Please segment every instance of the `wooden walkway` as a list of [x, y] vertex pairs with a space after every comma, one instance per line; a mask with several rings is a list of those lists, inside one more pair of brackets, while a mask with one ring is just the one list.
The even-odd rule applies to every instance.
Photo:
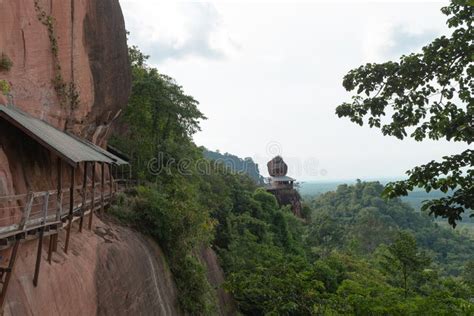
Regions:
[[27, 194], [0, 197], [0, 210], [4, 214], [0, 221], [0, 249], [7, 253], [6, 248], [11, 248], [9, 261], [7, 267], [0, 267], [0, 312], [3, 307], [9, 282], [13, 273], [20, 244], [22, 241], [38, 239], [37, 257], [34, 271], [33, 284], [37, 286], [39, 276], [43, 243], [43, 238], [49, 236], [48, 260], [51, 264], [52, 253], [57, 251], [59, 232], [63, 229], [67, 230], [64, 250], [67, 254], [72, 224], [79, 220], [79, 229], [81, 233], [86, 217], [88, 221], [88, 230], [92, 229], [92, 224], [94, 211], [102, 210], [110, 204], [117, 192], [123, 191], [127, 184], [127, 180], [111, 180], [107, 181], [103, 179], [101, 183], [87, 183], [82, 186], [77, 186], [65, 189], [61, 188], [55, 190], [40, 192], [31, 192]]

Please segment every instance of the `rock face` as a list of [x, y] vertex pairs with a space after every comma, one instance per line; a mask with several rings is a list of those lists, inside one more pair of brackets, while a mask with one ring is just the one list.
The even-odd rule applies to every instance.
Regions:
[[294, 189], [293, 184], [294, 179], [286, 177], [288, 170], [288, 165], [286, 164], [281, 156], [277, 156], [270, 160], [267, 164], [268, 171], [270, 175], [270, 183], [267, 191], [271, 193], [276, 197], [277, 201], [280, 206], [284, 206], [289, 205], [294, 215], [298, 217], [302, 217], [302, 211], [301, 198], [297, 190]]
[[295, 216], [302, 218], [302, 212], [301, 197], [296, 189], [276, 189], [274, 190], [269, 190], [269, 192], [273, 194], [276, 198], [278, 203], [280, 206], [284, 206], [288, 205], [290, 206], [292, 211]]
[[[5, 94], [0, 91], [0, 104], [8, 103], [63, 130], [69, 130], [100, 145], [105, 145], [113, 122], [127, 102], [131, 83], [124, 22], [118, 0], [0, 0], [0, 56], [5, 55], [14, 64], [8, 69], [0, 68], [0, 84], [7, 81], [11, 91]], [[51, 265], [47, 263], [44, 249], [38, 288], [33, 287], [32, 281], [36, 256], [37, 241], [22, 242], [8, 291], [4, 311], [8, 315], [182, 315], [177, 303], [176, 287], [161, 250], [156, 243], [132, 230], [96, 219], [94, 230], [77, 233], [77, 227], [73, 227], [68, 255], [63, 253], [64, 231]], [[0, 196], [23, 194], [29, 191], [41, 191], [54, 189], [58, 183], [56, 157], [30, 138], [0, 119]], [[208, 276], [217, 288], [223, 283], [223, 276], [214, 253], [207, 251], [202, 259], [211, 269]], [[0, 201], [0, 225], [10, 225], [21, 213], [2, 210], [10, 205]], [[220, 307], [221, 315], [235, 310], [235, 306], [220, 289], [218, 301], [232, 304], [231, 309]], [[70, 181], [68, 171], [63, 167], [63, 186], [67, 187]], [[0, 252], [0, 265], [4, 265], [4, 253]], [[80, 183], [81, 172], [76, 172], [76, 183]], [[47, 250], [47, 237], [42, 248]]]
[[[39, 118], [62, 130], [67, 130], [104, 146], [113, 122], [127, 102], [131, 87], [124, 20], [118, 0], [0, 0], [0, 87], [7, 83], [10, 91], [0, 90], [0, 104], [10, 104]], [[58, 251], [51, 266], [43, 259], [39, 287], [33, 288], [32, 275], [36, 253], [36, 241], [22, 243], [12, 279], [8, 290], [5, 311], [6, 315], [93, 315], [97, 313], [114, 315], [135, 314], [179, 314], [172, 279], [159, 248], [149, 240], [132, 231], [97, 221], [99, 227], [95, 232], [72, 233], [70, 252], [67, 256]], [[55, 189], [57, 183], [56, 158], [40, 145], [4, 121], [0, 119], [0, 196]], [[1, 225], [11, 224], [20, 212], [0, 210]], [[70, 180], [67, 172], [63, 169], [65, 187]], [[5, 68], [5, 60], [13, 64]], [[0, 207], [11, 206], [1, 202]]]
[[[57, 253], [53, 253], [51, 266], [47, 261], [47, 252], [43, 251], [38, 287], [33, 286], [33, 278], [37, 247], [37, 240], [21, 244], [13, 277], [8, 290], [4, 312], [4, 316], [25, 315], [49, 315], [53, 316], [72, 315], [178, 315], [185, 315], [179, 308], [177, 289], [171, 272], [162, 250], [155, 241], [131, 229], [95, 217], [93, 231], [85, 229], [79, 234], [77, 222], [73, 227], [68, 255], [63, 252], [65, 236], [65, 231], [60, 235]], [[217, 315], [237, 315], [237, 307], [231, 296], [223, 290], [224, 275], [219, 265], [215, 252], [209, 248], [203, 248], [199, 255], [202, 263], [206, 266], [208, 279], [216, 291], [218, 302]], [[43, 249], [47, 249], [49, 240], [45, 237]]]
[[[0, 78], [9, 82], [13, 101], [16, 106], [62, 129], [67, 128], [84, 136], [100, 138], [104, 137], [106, 128], [114, 117], [126, 104], [130, 89], [130, 78], [124, 21], [118, 0], [76, 0], [72, 1], [58, 0], [0, 0], [0, 52], [6, 55], [13, 63], [12, 69], [0, 71]], [[62, 102], [62, 97], [55, 87], [54, 80], [59, 74], [62, 78], [62, 82], [67, 85], [73, 83], [78, 94], [78, 103]], [[51, 19], [51, 27], [44, 24], [44, 19]], [[43, 20], [38, 16], [42, 14], [46, 15]]]
[[219, 263], [217, 255], [213, 249], [208, 247], [203, 247], [199, 255], [200, 260], [206, 268], [207, 272], [207, 278], [210, 284], [214, 289], [216, 294], [217, 302], [217, 309], [216, 311], [218, 315], [226, 316], [233, 315], [238, 315], [238, 310], [237, 305], [230, 293], [226, 292], [223, 286], [225, 280], [224, 276], [224, 272]]
[[[0, 0], [0, 87], [7, 83], [9, 91], [0, 90], [0, 104], [8, 103], [41, 119], [62, 130], [66, 129], [101, 145], [105, 144], [113, 120], [127, 103], [131, 83], [124, 21], [118, 0]], [[30, 191], [41, 191], [54, 189], [58, 183], [56, 158], [47, 150], [5, 121], [0, 120], [0, 197], [25, 194]], [[0, 225], [5, 226], [17, 222], [21, 216], [21, 208], [14, 203], [0, 200]], [[70, 182], [69, 173], [63, 167], [64, 187]], [[0, 261], [3, 266], [5, 257], [2, 251]], [[76, 182], [81, 177], [78, 171]], [[18, 264], [21, 271], [22, 265], [21, 260]], [[5, 67], [6, 60], [10, 66]]]
[[[0, 103], [12, 103], [17, 107], [63, 130], [67, 129], [100, 145], [105, 145], [113, 120], [126, 104], [129, 96], [131, 81], [128, 59], [124, 20], [118, 0], [0, 0], [0, 56], [4, 56], [13, 63], [10, 69], [0, 68], [0, 81], [7, 82], [10, 87], [10, 92], [8, 96], [0, 94]], [[55, 173], [56, 168], [53, 160], [30, 161], [39, 150], [35, 144], [28, 146], [10, 134], [1, 133], [0, 138], [0, 192], [5, 195], [22, 194], [29, 190], [38, 190], [43, 187], [54, 188], [48, 182], [51, 174]], [[0, 122], [0, 128], [5, 130], [6, 123]]]
[[284, 176], [286, 175], [288, 171], [288, 167], [281, 156], [277, 156], [270, 160], [267, 164], [268, 171], [270, 175], [270, 176], [275, 177]]
[[[72, 234], [69, 251], [67, 255], [62, 252], [64, 236], [60, 236], [57, 253], [53, 253], [53, 260], [51, 265], [46, 261], [47, 255], [44, 251], [38, 287], [34, 288], [32, 283], [36, 254], [36, 242], [21, 243], [17, 265], [8, 292], [4, 311], [6, 315], [149, 315], [182, 315], [177, 303], [177, 294], [171, 273], [161, 250], [153, 241], [127, 228], [95, 218], [95, 227], [93, 231], [83, 230], [82, 234], [76, 233]], [[48, 238], [45, 238], [43, 249], [47, 249]], [[77, 231], [76, 225], [73, 230]]]

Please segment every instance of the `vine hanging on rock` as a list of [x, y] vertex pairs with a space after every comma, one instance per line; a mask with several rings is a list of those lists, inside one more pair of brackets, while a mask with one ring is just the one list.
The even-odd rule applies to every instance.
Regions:
[[34, 0], [34, 4], [38, 20], [48, 29], [48, 35], [51, 45], [51, 51], [53, 56], [54, 68], [55, 73], [52, 82], [61, 106], [64, 107], [69, 104], [72, 111], [77, 108], [80, 102], [79, 95], [77, 88], [74, 82], [67, 83], [62, 76], [62, 70], [59, 58], [59, 47], [57, 37], [55, 30], [55, 21], [54, 17], [47, 14], [41, 7], [38, 0]]

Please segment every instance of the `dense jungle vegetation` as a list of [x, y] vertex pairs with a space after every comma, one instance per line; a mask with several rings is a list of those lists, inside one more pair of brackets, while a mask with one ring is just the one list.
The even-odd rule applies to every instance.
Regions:
[[[210, 246], [217, 252], [226, 276], [225, 288], [234, 296], [241, 314], [250, 315], [474, 315], [474, 238], [456, 230], [438, 225], [426, 212], [445, 217], [453, 224], [460, 219], [459, 201], [469, 209], [472, 185], [472, 170], [466, 175], [456, 172], [443, 183], [438, 168], [445, 168], [445, 163], [416, 169], [408, 181], [390, 185], [391, 194], [378, 182], [358, 182], [352, 185], [341, 185], [335, 190], [306, 201], [305, 210], [306, 218], [296, 218], [287, 207], [280, 207], [274, 197], [256, 184], [259, 177], [250, 177], [219, 161], [194, 144], [192, 137], [205, 117], [198, 109], [198, 102], [190, 96], [172, 79], [146, 64], [147, 57], [135, 47], [130, 47], [130, 53], [133, 81], [132, 96], [111, 143], [131, 157], [135, 177], [142, 184], [121, 198], [112, 211], [122, 221], [155, 238], [164, 250], [177, 285], [181, 309], [192, 315], [212, 315], [215, 311], [215, 293], [207, 281], [204, 266], [199, 262], [197, 254], [202, 247]], [[427, 189], [454, 190], [458, 179], [461, 186], [459, 194], [429, 204], [425, 212], [418, 212], [394, 196], [406, 193], [417, 183]], [[380, 106], [386, 104], [385, 98], [363, 102], [360, 98], [339, 108], [338, 113], [360, 123], [363, 115], [369, 112], [376, 116], [371, 123], [378, 128]], [[344, 83], [350, 88], [366, 84], [367, 94], [378, 85], [364, 81], [364, 74], [375, 81], [371, 74], [372, 69], [369, 65], [351, 73]], [[404, 117], [384, 129], [386, 133], [404, 137], [406, 125], [414, 120]], [[454, 3], [446, 12], [462, 20], [469, 10]], [[453, 168], [463, 169], [471, 156], [468, 150], [461, 158], [452, 161]], [[429, 133], [435, 138], [446, 132], [437, 122]], [[392, 73], [400, 64], [384, 64], [376, 69]], [[455, 135], [470, 143], [468, 126]], [[449, 40], [441, 39], [438, 45], [451, 47]], [[417, 55], [401, 63], [415, 62], [421, 57]], [[455, 36], [471, 36], [472, 28], [466, 35], [464, 30]], [[381, 197], [384, 192], [392, 197], [389, 201]], [[422, 127], [415, 136], [422, 139]], [[462, 21], [450, 20], [460, 26]], [[404, 108], [404, 116], [411, 112]], [[436, 112], [437, 117], [441, 118], [442, 112]]]
[[203, 150], [193, 143], [192, 134], [199, 129], [199, 120], [204, 118], [193, 98], [186, 95], [175, 81], [145, 64], [146, 57], [135, 48], [130, 48], [133, 73], [133, 94], [113, 144], [132, 156], [135, 176], [144, 183], [122, 199], [113, 211], [121, 220], [154, 237], [164, 249], [178, 287], [181, 307], [190, 314], [212, 314], [216, 304], [214, 292], [206, 279], [204, 267], [196, 257], [201, 246], [211, 246], [217, 251], [226, 275], [225, 287], [234, 297], [241, 312], [248, 315], [278, 314], [297, 315], [334, 315], [338, 314], [377, 315], [468, 315], [474, 313], [474, 240], [451, 229], [439, 227], [430, 217], [415, 211], [399, 199], [385, 200], [381, 198], [384, 187], [380, 184], [359, 182], [354, 185], [343, 185], [308, 202], [305, 219], [296, 218], [287, 207], [279, 207], [274, 197], [256, 185], [254, 180], [244, 174], [233, 172], [222, 162], [204, 159]]

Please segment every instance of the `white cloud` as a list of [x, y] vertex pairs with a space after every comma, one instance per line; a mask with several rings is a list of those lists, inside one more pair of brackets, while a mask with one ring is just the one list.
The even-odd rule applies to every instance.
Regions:
[[212, 59], [221, 58], [226, 55], [226, 50], [231, 49], [234, 45], [222, 26], [219, 13], [212, 3], [200, 2], [182, 2], [139, 0], [122, 0], [122, 5], [125, 15], [127, 28], [131, 33], [132, 43], [137, 44], [147, 53], [151, 55], [151, 61], [157, 63], [161, 62], [167, 59], [180, 59], [192, 56]]
[[[152, 61], [163, 72], [175, 78], [184, 88], [186, 92], [200, 101], [200, 108], [209, 119], [201, 124], [203, 131], [196, 135], [195, 140], [200, 145], [245, 157], [256, 157], [262, 168], [270, 157], [266, 155], [267, 143], [274, 141], [282, 145], [283, 155], [304, 161], [316, 159], [320, 167], [328, 172], [325, 178], [363, 178], [383, 176], [399, 176], [414, 166], [463, 149], [462, 145], [443, 142], [415, 143], [382, 136], [379, 130], [360, 127], [335, 115], [335, 107], [351, 97], [342, 87], [342, 78], [349, 70], [367, 62], [380, 61], [395, 58], [396, 53], [416, 49], [432, 36], [445, 32], [445, 17], [438, 11], [442, 4], [402, 2], [384, 4], [358, 1], [354, 3], [336, 1], [332, 3], [243, 1], [216, 1], [211, 3], [179, 2], [140, 0], [122, 0], [123, 8], [132, 41], [153, 57]], [[298, 179], [310, 179], [309, 175], [300, 175]]]
[[394, 3], [371, 5], [364, 19], [363, 28], [364, 37], [362, 42], [364, 57], [367, 61], [378, 62], [390, 59], [396, 59], [403, 54], [419, 51], [421, 47], [427, 44], [439, 35], [449, 33], [445, 23], [445, 16], [441, 14], [439, 10], [445, 3], [435, 3], [431, 2], [429, 6], [420, 2], [416, 2], [409, 4], [398, 3]]

